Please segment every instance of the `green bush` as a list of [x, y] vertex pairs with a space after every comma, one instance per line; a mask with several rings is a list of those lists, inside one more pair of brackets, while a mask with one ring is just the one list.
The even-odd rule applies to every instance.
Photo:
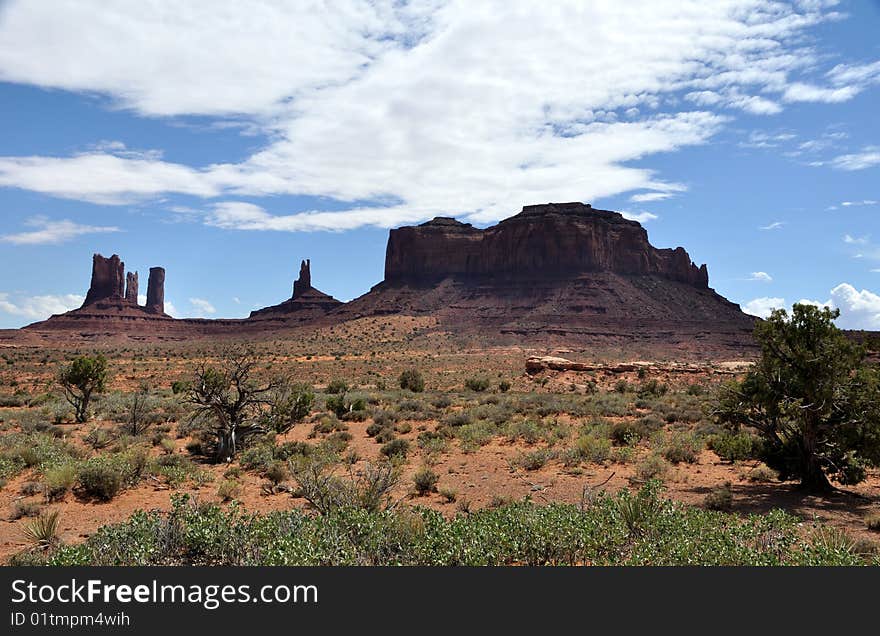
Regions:
[[419, 495], [426, 495], [437, 491], [437, 485], [439, 478], [437, 474], [427, 467], [425, 467], [416, 472], [413, 479], [416, 491]]
[[473, 377], [465, 380], [465, 388], [475, 392], [484, 392], [489, 388], [491, 384], [488, 378], [480, 376], [481, 377]]
[[327, 497], [331, 504], [320, 516], [297, 509], [250, 515], [238, 506], [199, 505], [187, 496], [172, 495], [172, 512], [135, 512], [126, 522], [102, 527], [83, 543], [23, 554], [12, 562], [64, 566], [121, 566], [172, 565], [205, 566], [389, 566], [636, 565], [672, 566], [720, 565], [763, 566], [788, 565], [863, 565], [880, 561], [859, 554], [851, 540], [817, 532], [812, 539], [803, 539], [799, 520], [780, 511], [755, 516], [741, 516], [677, 504], [660, 498], [657, 487], [651, 483], [637, 493], [601, 494], [586, 507], [557, 503], [541, 505], [526, 502], [504, 503], [494, 508], [470, 511], [467, 500], [460, 501], [463, 512], [452, 519], [430, 509], [347, 506], [347, 495]]
[[730, 482], [725, 482], [723, 485], [715, 488], [705, 497], [704, 504], [707, 509], [719, 511], [729, 511], [732, 507], [732, 495]]
[[418, 393], [424, 391], [425, 387], [425, 382], [421, 374], [418, 370], [413, 368], [414, 369], [408, 369], [402, 372], [399, 378], [399, 384], [401, 389], [408, 390]]
[[333, 379], [328, 385], [326, 389], [325, 388], [325, 393], [330, 394], [343, 394], [348, 391], [349, 387], [346, 381], [341, 379]]
[[756, 458], [760, 451], [760, 440], [752, 435], [744, 431], [736, 432], [731, 432], [727, 431], [712, 437], [709, 441], [709, 448], [717, 454], [721, 460], [732, 462]]
[[408, 441], [401, 439], [395, 439], [383, 445], [380, 451], [382, 455], [389, 458], [396, 457], [406, 457], [410, 446]]
[[673, 464], [686, 463], [696, 463], [699, 455], [704, 446], [703, 441], [694, 435], [688, 434], [673, 434], [668, 437], [664, 443], [661, 451], [664, 458]]

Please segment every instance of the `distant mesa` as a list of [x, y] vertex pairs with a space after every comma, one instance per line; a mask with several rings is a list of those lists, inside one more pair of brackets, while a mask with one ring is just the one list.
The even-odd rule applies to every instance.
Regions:
[[322, 316], [341, 306], [342, 302], [312, 287], [311, 278], [311, 268], [310, 259], [301, 262], [299, 276], [294, 283], [292, 297], [280, 304], [255, 311], [250, 314], [250, 319], [281, 319], [293, 316], [305, 320]]
[[749, 339], [754, 320], [709, 287], [708, 267], [694, 264], [684, 248], [658, 249], [649, 244], [646, 230], [636, 221], [628, 220], [618, 213], [577, 202], [528, 205], [518, 214], [482, 230], [448, 217], [439, 217], [425, 223], [391, 230], [386, 252], [385, 279], [366, 294], [333, 313], [342, 320], [391, 313], [434, 316], [453, 331], [512, 336], [506, 341], [521, 341], [523, 336], [544, 336], [608, 342], [642, 339], [670, 340], [670, 334], [689, 334], [711, 339], [718, 332], [731, 343]]
[[29, 327], [36, 330], [80, 329], [81, 333], [184, 338], [194, 335], [229, 335], [266, 332], [312, 324], [328, 325], [364, 317], [397, 314], [434, 317], [440, 329], [507, 344], [559, 341], [615, 346], [636, 340], [698, 351], [755, 346], [751, 334], [755, 319], [710, 288], [707, 265], [696, 265], [683, 247], [659, 249], [650, 244], [646, 230], [636, 221], [626, 219], [619, 213], [576, 202], [527, 205], [519, 213], [483, 230], [448, 216], [391, 230], [387, 244], [384, 280], [358, 299], [345, 304], [312, 286], [311, 260], [303, 260], [289, 300], [252, 312], [247, 320], [172, 319], [164, 313], [166, 270], [150, 268], [146, 306], [138, 306], [138, 273], [127, 273], [120, 257], [94, 255], [91, 284], [83, 307]]

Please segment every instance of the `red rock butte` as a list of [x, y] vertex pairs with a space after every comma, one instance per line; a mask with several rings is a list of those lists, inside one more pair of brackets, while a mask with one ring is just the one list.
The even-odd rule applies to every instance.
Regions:
[[31, 330], [91, 329], [95, 333], [123, 332], [136, 327], [141, 334], [230, 335], [277, 331], [284, 328], [332, 324], [365, 317], [398, 314], [436, 317], [439, 330], [479, 336], [485, 343], [518, 344], [546, 341], [589, 344], [599, 342], [615, 345], [636, 341], [720, 349], [753, 347], [751, 334], [755, 319], [710, 288], [707, 265], [695, 265], [683, 247], [659, 249], [650, 244], [644, 227], [618, 213], [575, 202], [525, 206], [520, 213], [483, 230], [449, 217], [439, 217], [425, 223], [391, 230], [387, 244], [384, 280], [361, 297], [344, 304], [312, 286], [311, 261], [302, 261], [292, 296], [280, 304], [258, 310], [243, 320], [174, 320], [164, 313], [165, 269], [151, 268], [146, 307], [137, 306], [137, 274], [126, 276], [124, 263], [116, 256], [107, 259], [95, 254], [91, 286], [84, 307], [30, 326]]

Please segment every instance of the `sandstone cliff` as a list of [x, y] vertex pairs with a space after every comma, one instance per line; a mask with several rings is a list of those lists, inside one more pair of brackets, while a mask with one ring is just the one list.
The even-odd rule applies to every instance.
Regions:
[[385, 281], [390, 284], [403, 283], [430, 283], [450, 276], [460, 278], [517, 278], [522, 280], [571, 277], [590, 272], [609, 272], [628, 275], [654, 275], [702, 288], [708, 288], [708, 274], [706, 266], [697, 267], [683, 248], [657, 249], [650, 245], [645, 229], [637, 222], [628, 220], [616, 212], [595, 209], [581, 203], [550, 204], [524, 206], [521, 213], [483, 231], [450, 218], [440, 217], [419, 226], [391, 230], [386, 255]]

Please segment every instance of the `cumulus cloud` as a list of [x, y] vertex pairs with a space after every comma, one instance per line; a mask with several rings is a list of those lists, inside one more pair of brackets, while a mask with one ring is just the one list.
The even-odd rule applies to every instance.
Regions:
[[[100, 142], [80, 154], [63, 157], [0, 157], [0, 185], [114, 206], [170, 193], [225, 200], [283, 194], [328, 197], [351, 205], [340, 212], [273, 213], [220, 203], [195, 217], [218, 227], [273, 230], [344, 229], [366, 224], [389, 226], [452, 212], [478, 222], [491, 222], [515, 213], [523, 204], [565, 200], [589, 201], [638, 189], [660, 194], [633, 202], [685, 189], [662, 175], [629, 164], [648, 155], [705, 143], [738, 111], [761, 115], [778, 113], [796, 85], [819, 86], [802, 78], [822, 61], [804, 41], [805, 30], [836, 16], [824, 2], [785, 4], [763, 0], [663, 2], [554, 2], [552, 8], [531, 2], [340, 2], [317, 12], [293, 3], [258, 3], [252, 6], [218, 0], [114, 4], [84, 1], [58, 4], [7, 1], [0, 17], [0, 80], [107, 95], [114, 105], [147, 116], [203, 115], [219, 126], [248, 126], [266, 136], [265, 145], [242, 162], [192, 166], [165, 161], [157, 151], [133, 151], [117, 140]], [[869, 80], [872, 71], [852, 65], [825, 77], [836, 100]]]
[[73, 294], [59, 295], [13, 296], [7, 293], [0, 293], [0, 312], [10, 315], [35, 320], [44, 320], [55, 314], [61, 314], [81, 306], [84, 301], [84, 296]]
[[768, 318], [773, 309], [786, 309], [785, 299], [778, 297], [758, 297], [742, 305], [742, 309], [745, 313], [763, 318]]
[[[848, 283], [842, 283], [830, 290], [830, 298], [824, 302], [811, 299], [800, 299], [798, 303], [839, 309], [840, 315], [835, 324], [839, 327], [845, 329], [858, 329], [873, 330], [880, 329], [880, 295], [866, 289], [858, 290], [852, 285]], [[747, 313], [764, 318], [768, 317], [773, 309], [779, 308], [790, 310], [784, 298], [763, 297], [754, 299], [743, 305], [742, 309]]]
[[216, 309], [208, 300], [197, 298], [190, 298], [189, 301], [193, 311], [192, 314], [193, 317], [207, 317], [216, 314]]
[[58, 244], [71, 240], [82, 235], [98, 233], [110, 233], [122, 231], [117, 227], [83, 225], [70, 220], [53, 221], [45, 217], [36, 217], [27, 221], [25, 225], [34, 229], [18, 233], [0, 235], [0, 241], [17, 245], [35, 245]]
[[752, 272], [748, 280], [752, 281], [763, 282], [771, 283], [773, 279], [768, 273], [760, 271]]

